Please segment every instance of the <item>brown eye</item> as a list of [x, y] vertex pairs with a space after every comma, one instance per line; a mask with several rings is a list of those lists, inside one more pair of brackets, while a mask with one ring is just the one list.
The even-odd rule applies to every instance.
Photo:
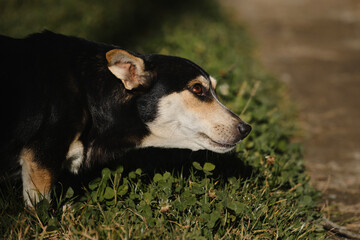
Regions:
[[198, 95], [202, 95], [203, 93], [203, 88], [201, 84], [194, 84], [191, 89], [192, 92]]

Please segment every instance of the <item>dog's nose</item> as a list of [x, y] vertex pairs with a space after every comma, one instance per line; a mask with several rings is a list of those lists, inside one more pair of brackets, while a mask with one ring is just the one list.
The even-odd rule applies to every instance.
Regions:
[[240, 133], [241, 137], [241, 139], [243, 139], [251, 132], [252, 128], [250, 125], [244, 122], [243, 122], [238, 125], [238, 129]]

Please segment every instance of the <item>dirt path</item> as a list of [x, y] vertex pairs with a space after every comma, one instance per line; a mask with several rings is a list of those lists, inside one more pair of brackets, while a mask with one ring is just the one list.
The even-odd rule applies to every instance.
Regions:
[[307, 169], [315, 186], [324, 193], [323, 198], [324, 209], [332, 219], [354, 231], [360, 232], [360, 0], [320, 0], [316, 1], [306, 0], [223, 0], [224, 5], [229, 7], [238, 19], [247, 24], [259, 45], [259, 56], [266, 68], [288, 84], [290, 93], [297, 102], [300, 109], [300, 119], [304, 132], [305, 158]]

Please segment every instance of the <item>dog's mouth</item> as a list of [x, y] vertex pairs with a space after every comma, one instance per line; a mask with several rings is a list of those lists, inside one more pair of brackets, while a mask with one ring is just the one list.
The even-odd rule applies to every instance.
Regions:
[[212, 146], [217, 147], [221, 147], [219, 148], [230, 150], [234, 148], [238, 142], [234, 143], [224, 143], [218, 142], [214, 140], [207, 135], [203, 133], [199, 133], [199, 134], [201, 137], [206, 139]]

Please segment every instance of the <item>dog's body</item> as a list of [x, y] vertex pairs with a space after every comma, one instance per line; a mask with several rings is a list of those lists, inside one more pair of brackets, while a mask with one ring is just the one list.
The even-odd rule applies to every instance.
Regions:
[[193, 150], [207, 149], [217, 152], [225, 152], [230, 150], [250, 132], [251, 128], [217, 100], [215, 92], [216, 81], [197, 65], [185, 59], [154, 54], [148, 55], [141, 55], [121, 49], [115, 46], [91, 42], [82, 39], [56, 34], [47, 31], [24, 39], [16, 39], [0, 36], [0, 42], [2, 62], [0, 67], [2, 123], [0, 146], [0, 161], [14, 164], [21, 163], [24, 197], [27, 204], [37, 200], [38, 192], [48, 198], [50, 189], [60, 170], [66, 167], [76, 174], [80, 167], [87, 167], [98, 161], [109, 158], [115, 153], [128, 149], [146, 147], [187, 148]]

